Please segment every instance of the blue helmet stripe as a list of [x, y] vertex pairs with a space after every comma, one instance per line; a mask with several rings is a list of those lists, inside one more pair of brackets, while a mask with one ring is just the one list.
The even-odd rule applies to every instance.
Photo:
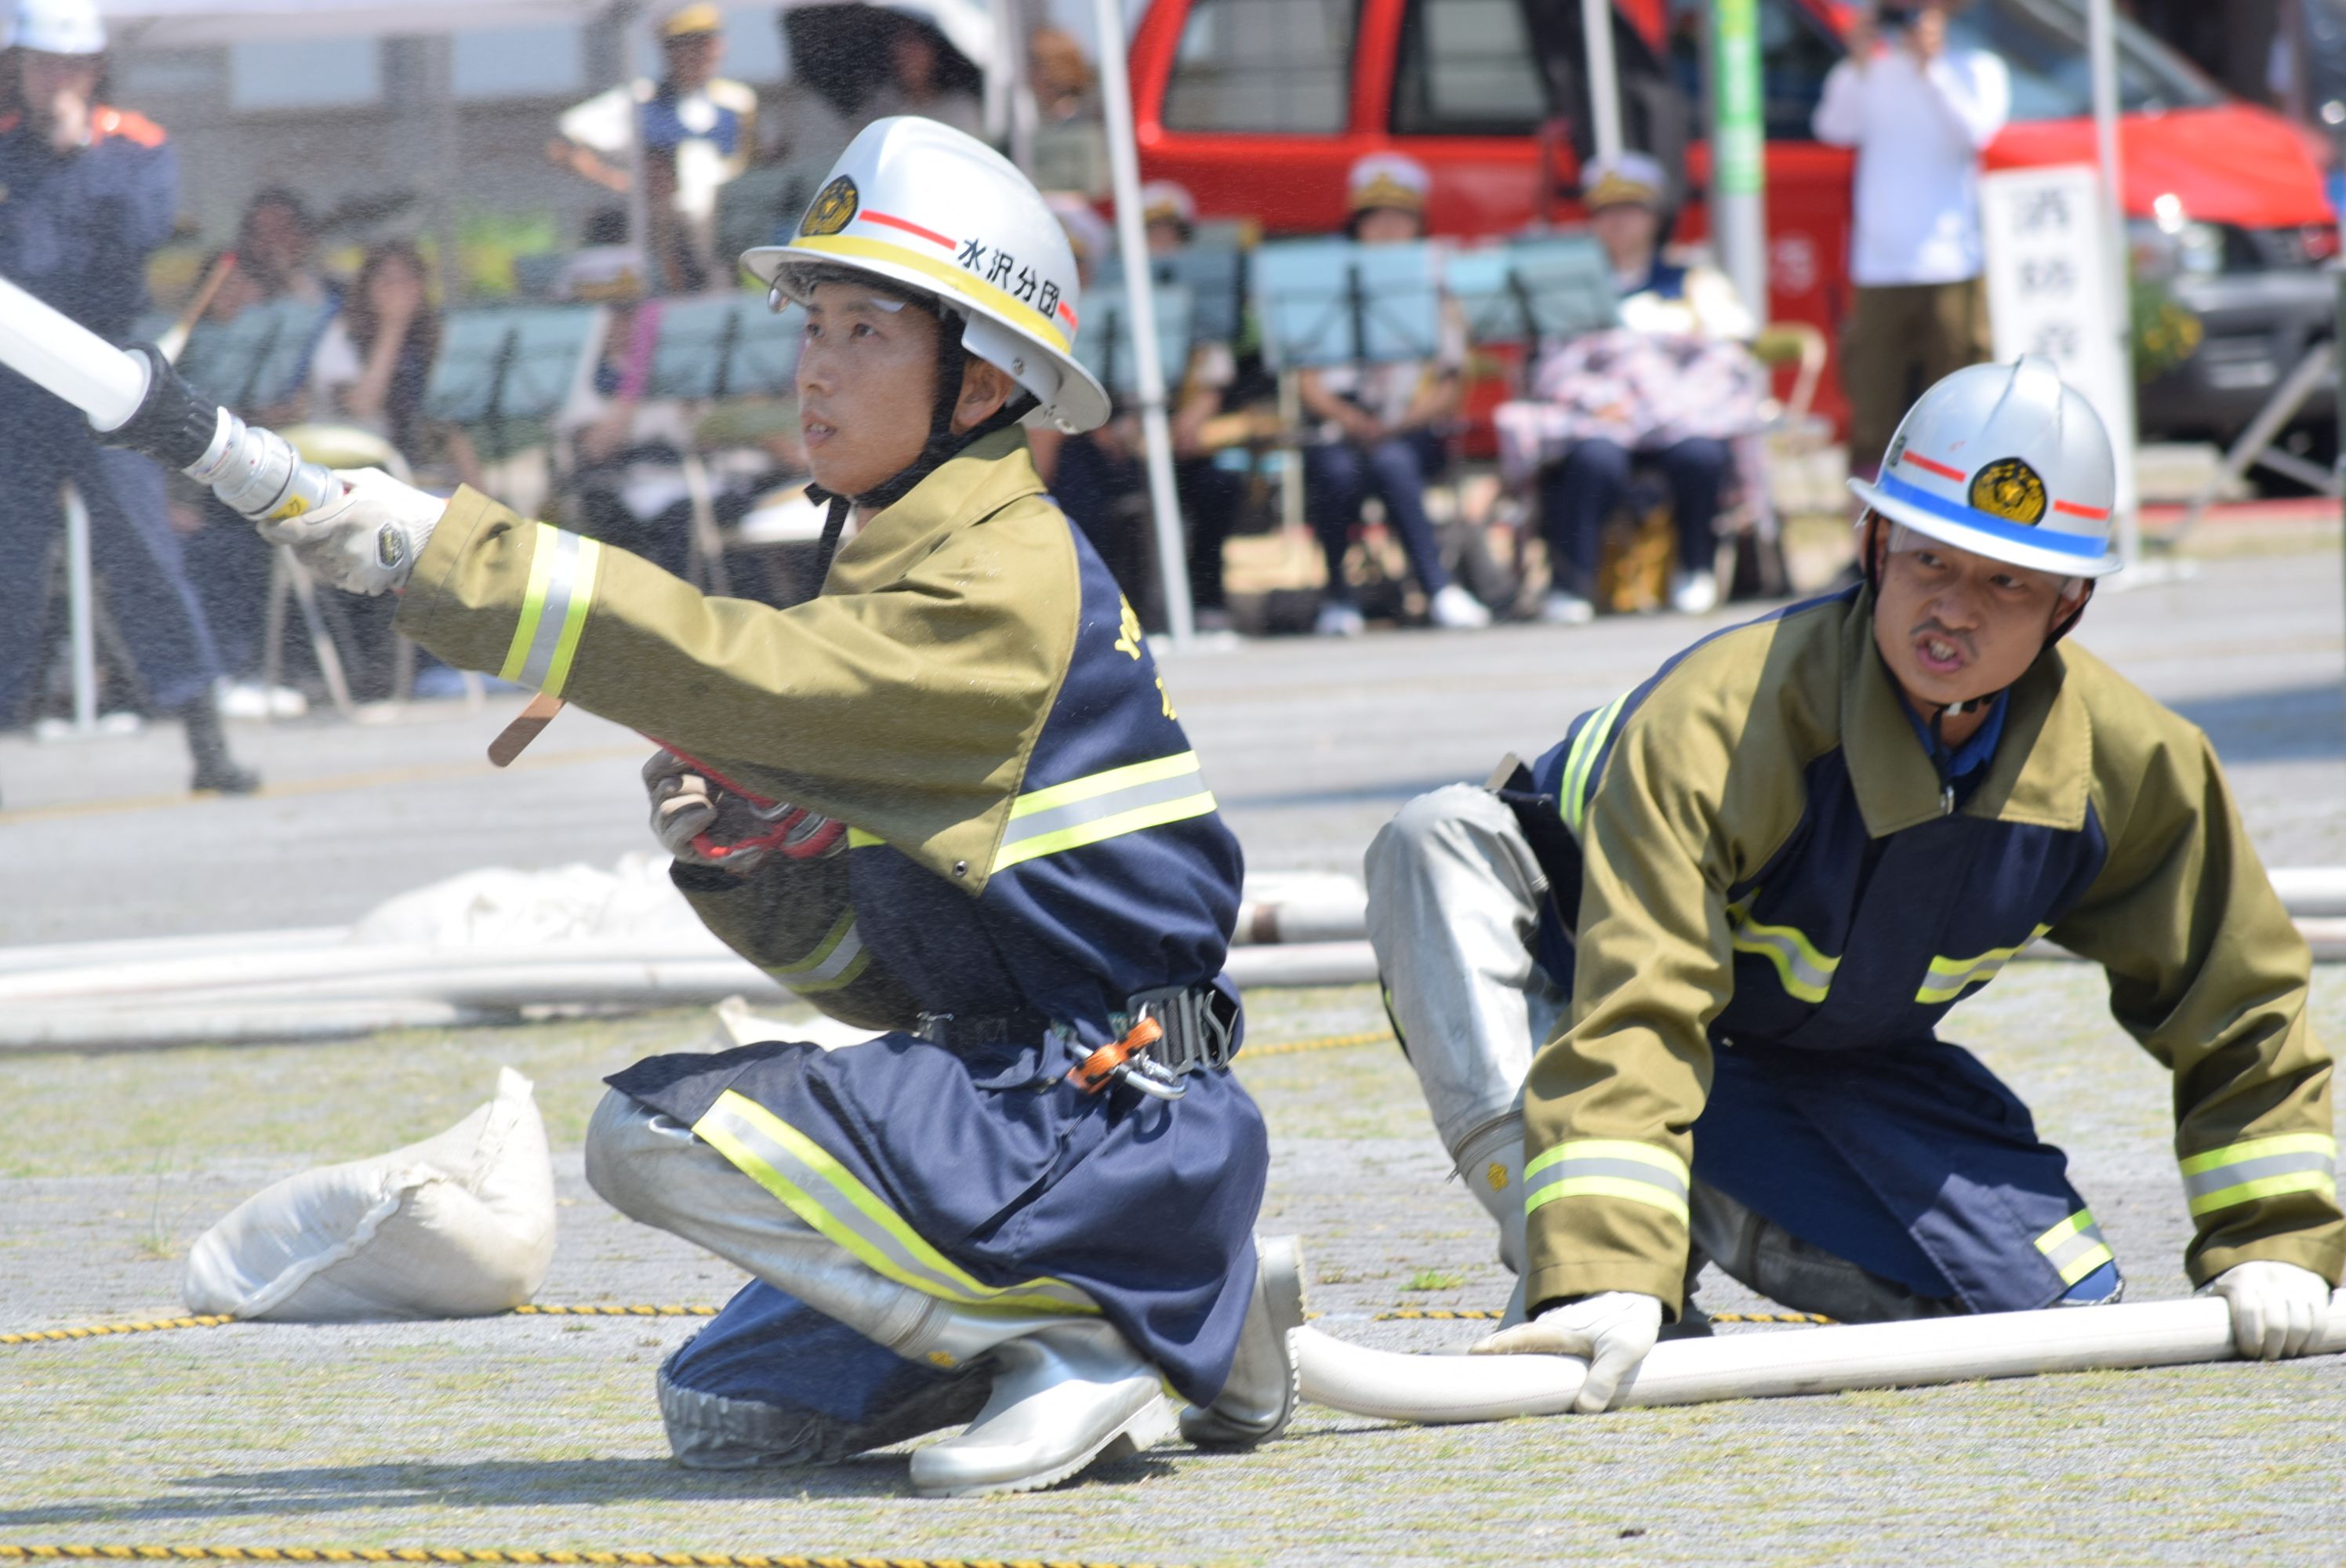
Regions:
[[1884, 472], [1877, 481], [1878, 488], [1889, 498], [1921, 508], [1948, 521], [2004, 541], [2090, 560], [2103, 558], [2108, 554], [2106, 538], [2073, 534], [2004, 520], [1946, 499]]

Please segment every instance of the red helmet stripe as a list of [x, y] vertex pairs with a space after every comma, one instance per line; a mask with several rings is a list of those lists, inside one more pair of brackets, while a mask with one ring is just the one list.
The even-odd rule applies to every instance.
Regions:
[[1902, 454], [1902, 461], [1943, 478], [1960, 483], [1967, 477], [1962, 470], [1933, 461], [1910, 450]]
[[2094, 521], [2106, 520], [2110, 514], [2110, 509], [2092, 507], [2063, 501], [2055, 501], [2052, 509], [2056, 513], [2076, 516]]
[[940, 246], [949, 251], [958, 250], [958, 247], [955, 241], [933, 230], [895, 217], [865, 209], [860, 215], [863, 220], [904, 231]]

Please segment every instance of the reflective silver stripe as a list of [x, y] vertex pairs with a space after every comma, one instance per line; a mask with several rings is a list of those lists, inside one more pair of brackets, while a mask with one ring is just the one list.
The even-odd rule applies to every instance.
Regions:
[[1671, 1174], [1653, 1166], [1629, 1160], [1601, 1158], [1568, 1158], [1546, 1166], [1525, 1182], [1527, 1190], [1577, 1177], [1602, 1176], [1622, 1180], [1644, 1182], [1666, 1189], [1683, 1201], [1688, 1196], [1687, 1184]]
[[862, 969], [865, 953], [852, 909], [834, 925], [813, 952], [793, 963], [774, 968], [768, 972], [789, 989], [804, 993], [836, 988], [852, 981]]
[[1111, 769], [1020, 796], [1015, 803], [994, 863], [996, 871], [1032, 859], [1212, 811], [1215, 807], [1194, 751]]
[[1554, 1200], [1572, 1196], [1606, 1197], [1636, 1202], [1664, 1210], [1684, 1223], [1688, 1217], [1688, 1173], [1683, 1162], [1668, 1150], [1627, 1140], [1576, 1138], [1549, 1148], [1526, 1165], [1525, 1206], [1527, 1214]]
[[542, 553], [544, 563], [542, 588], [537, 559], [533, 560], [531, 592], [502, 675], [526, 687], [556, 695], [565, 683], [596, 580], [601, 546], [575, 534], [539, 524], [535, 537], [533, 551]]
[[2334, 1140], [2324, 1135], [2300, 1133], [2251, 1140], [2190, 1157], [2181, 1165], [2189, 1212], [2195, 1216], [2257, 1199], [2301, 1191], [2321, 1191], [2334, 1195]]
[[1012, 1287], [986, 1287], [945, 1257], [839, 1162], [806, 1135], [735, 1091], [728, 1090], [694, 1126], [693, 1132], [780, 1199], [807, 1224], [883, 1276], [933, 1296], [973, 1306], [1023, 1307], [1058, 1311], [1096, 1312], [1097, 1308], [1086, 1292], [1062, 1281], [1041, 1278]]
[[1824, 1002], [1840, 960], [1823, 955], [1800, 932], [1788, 926], [1778, 926], [1752, 921], [1747, 915], [1732, 928], [1731, 944], [1734, 949], [1770, 960], [1785, 990], [1796, 998], [1813, 1003]]
[[2073, 1285], [2105, 1264], [2114, 1261], [2114, 1255], [2088, 1210], [2082, 1210], [2051, 1228], [2035, 1241], [2037, 1247], [2057, 1272], [2065, 1285]]

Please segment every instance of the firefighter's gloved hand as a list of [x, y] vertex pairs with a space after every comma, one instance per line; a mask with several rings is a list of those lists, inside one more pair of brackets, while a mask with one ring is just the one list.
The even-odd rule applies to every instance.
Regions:
[[788, 859], [810, 859], [838, 852], [843, 846], [843, 832], [835, 821], [785, 803], [761, 807], [721, 788], [697, 771], [691, 763], [663, 749], [646, 761], [643, 776], [651, 808], [651, 827], [665, 849], [680, 862], [742, 874], [753, 871], [777, 852]]
[[1582, 1413], [1598, 1413], [1610, 1406], [1621, 1380], [1654, 1349], [1663, 1318], [1663, 1303], [1656, 1298], [1633, 1291], [1602, 1292], [1549, 1308], [1531, 1321], [1499, 1331], [1471, 1348], [1474, 1354], [1541, 1354], [1586, 1356], [1591, 1364], [1574, 1409]]
[[403, 588], [445, 507], [444, 501], [401, 482], [378, 469], [337, 471], [345, 487], [342, 496], [299, 516], [257, 524], [263, 538], [288, 546], [315, 578], [351, 592], [375, 595]]
[[2300, 1267], [2278, 1261], [2259, 1260], [2239, 1263], [2215, 1278], [2202, 1291], [2223, 1298], [2229, 1306], [2235, 1344], [2241, 1357], [2269, 1359], [2290, 1358], [2304, 1354], [2325, 1326], [2331, 1301], [2331, 1287], [2320, 1276]]

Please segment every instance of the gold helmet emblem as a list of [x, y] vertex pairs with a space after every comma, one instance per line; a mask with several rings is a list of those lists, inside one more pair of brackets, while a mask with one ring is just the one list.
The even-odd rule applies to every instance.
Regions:
[[2047, 510], [2047, 494], [2043, 481], [2033, 466], [2015, 457], [1989, 463], [1975, 473], [1969, 484], [1968, 502], [1974, 509], [1996, 517], [2032, 525], [2040, 522]]
[[831, 236], [842, 231], [855, 217], [860, 208], [860, 192], [852, 178], [842, 174], [828, 182], [804, 213], [799, 231], [801, 236]]

